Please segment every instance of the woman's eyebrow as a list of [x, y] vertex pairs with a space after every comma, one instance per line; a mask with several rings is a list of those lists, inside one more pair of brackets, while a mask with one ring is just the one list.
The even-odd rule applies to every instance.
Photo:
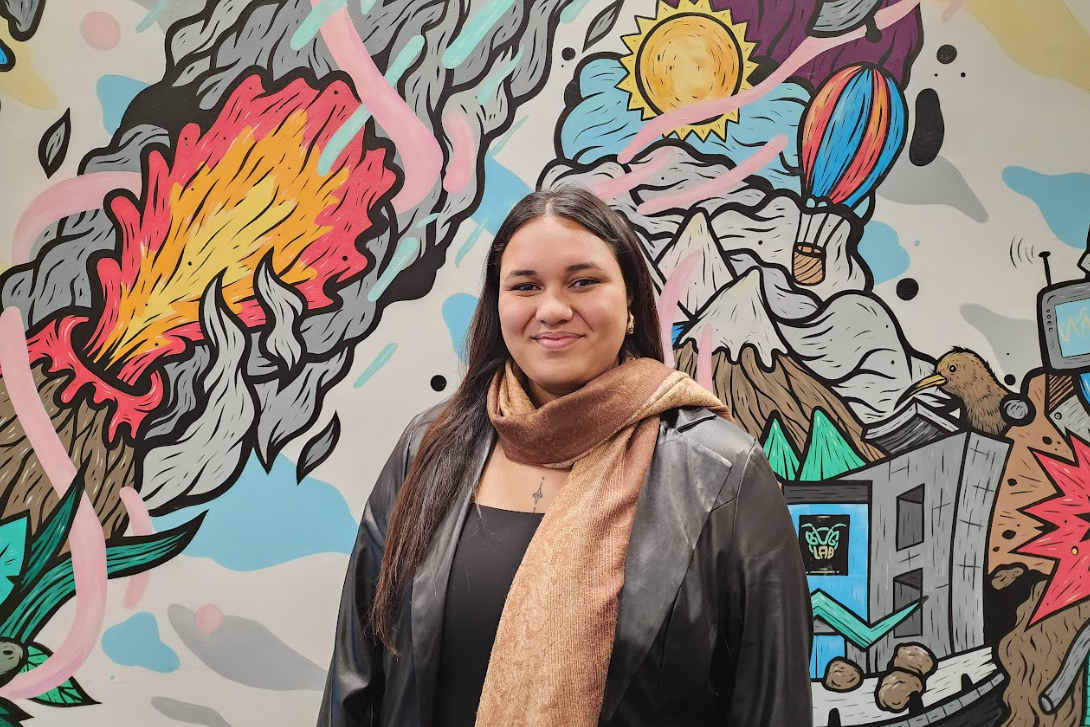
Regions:
[[[594, 263], [578, 263], [567, 267], [566, 272], [570, 273], [575, 272], [581, 272], [590, 270], [597, 271], [603, 270], [600, 266]], [[537, 271], [530, 269], [516, 269], [509, 272], [505, 279], [517, 277], [531, 277], [537, 275]]]

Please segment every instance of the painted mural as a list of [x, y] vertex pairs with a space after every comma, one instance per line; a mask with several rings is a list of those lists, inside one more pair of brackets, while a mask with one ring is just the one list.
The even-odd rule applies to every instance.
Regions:
[[0, 725], [245, 724], [308, 724], [317, 712], [344, 566], [372, 480], [410, 415], [441, 400], [458, 378], [486, 245], [513, 202], [531, 189], [583, 184], [623, 213], [640, 234], [656, 285], [670, 362], [731, 404], [738, 423], [763, 444], [793, 515], [812, 593], [815, 628], [811, 674], [816, 726], [1073, 727], [1090, 724], [1090, 220], [1090, 8], [1077, 0], [328, 0], [0, 0], [0, 461]]

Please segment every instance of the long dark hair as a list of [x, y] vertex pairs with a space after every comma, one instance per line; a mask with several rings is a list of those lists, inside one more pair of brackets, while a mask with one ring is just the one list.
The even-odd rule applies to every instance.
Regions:
[[390, 515], [379, 580], [369, 622], [375, 636], [396, 653], [394, 633], [404, 595], [439, 526], [455, 500], [482, 439], [488, 436], [491, 427], [486, 408], [487, 390], [510, 356], [502, 336], [498, 310], [500, 264], [504, 252], [513, 235], [527, 223], [550, 214], [579, 224], [610, 245], [616, 255], [631, 302], [636, 331], [625, 338], [622, 351], [636, 357], [664, 359], [653, 285], [638, 237], [626, 220], [591, 192], [574, 186], [531, 193], [516, 204], [495, 235], [487, 256], [483, 287], [467, 336], [468, 362], [466, 375], [454, 395], [429, 424]]

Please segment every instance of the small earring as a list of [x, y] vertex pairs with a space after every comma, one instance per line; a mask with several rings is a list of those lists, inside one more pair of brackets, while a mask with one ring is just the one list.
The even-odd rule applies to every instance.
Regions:
[[634, 334], [635, 330], [635, 323], [633, 314], [630, 311], [628, 319], [627, 334], [630, 335]]

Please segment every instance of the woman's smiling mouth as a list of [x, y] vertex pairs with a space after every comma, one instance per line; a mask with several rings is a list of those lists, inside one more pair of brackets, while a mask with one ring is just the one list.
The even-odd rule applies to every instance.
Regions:
[[547, 332], [538, 334], [531, 337], [536, 341], [544, 348], [548, 350], [559, 350], [567, 347], [583, 337], [577, 334], [565, 332]]

